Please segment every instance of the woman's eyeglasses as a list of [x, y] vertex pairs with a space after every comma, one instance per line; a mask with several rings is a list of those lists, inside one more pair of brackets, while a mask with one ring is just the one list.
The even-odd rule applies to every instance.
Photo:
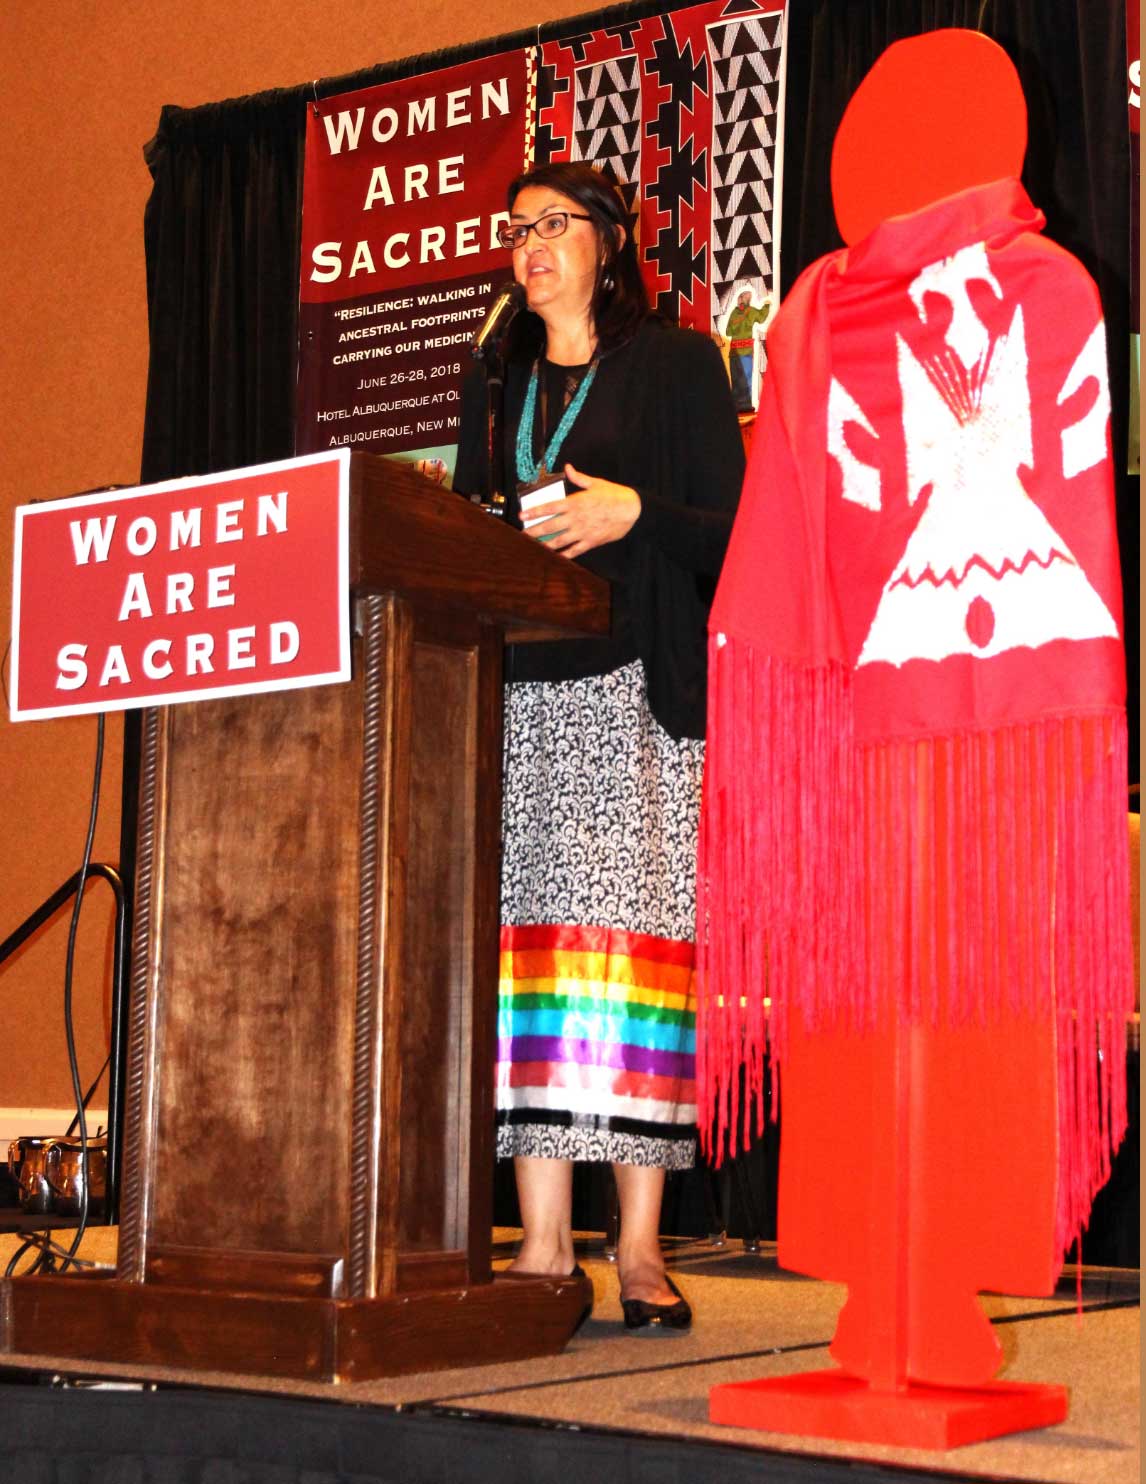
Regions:
[[532, 223], [518, 223], [507, 226], [498, 231], [498, 239], [503, 247], [511, 251], [524, 246], [531, 231], [535, 232], [540, 239], [549, 240], [564, 234], [571, 219], [591, 222], [591, 216], [565, 211], [549, 212]]

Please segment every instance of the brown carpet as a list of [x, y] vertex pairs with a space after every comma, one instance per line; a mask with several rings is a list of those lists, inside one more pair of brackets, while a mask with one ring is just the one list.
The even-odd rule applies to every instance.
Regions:
[[[772, 1249], [750, 1256], [734, 1240], [721, 1252], [704, 1242], [670, 1243], [672, 1269], [697, 1312], [692, 1332], [628, 1334], [622, 1327], [614, 1268], [602, 1258], [600, 1242], [590, 1243], [582, 1258], [595, 1289], [595, 1312], [561, 1356], [506, 1365], [471, 1368], [331, 1387], [306, 1383], [154, 1368], [147, 1379], [272, 1394], [318, 1397], [356, 1404], [455, 1406], [468, 1412], [559, 1421], [586, 1429], [606, 1428], [927, 1467], [962, 1476], [998, 1476], [1075, 1484], [1131, 1484], [1139, 1479], [1139, 1349], [1138, 1274], [1117, 1270], [1084, 1270], [1083, 1315], [1075, 1313], [1073, 1272], [1053, 1299], [983, 1297], [1006, 1353], [1006, 1379], [1066, 1383], [1072, 1392], [1070, 1417], [1057, 1427], [977, 1444], [946, 1455], [719, 1428], [707, 1422], [707, 1388], [719, 1382], [822, 1368], [830, 1364], [826, 1348], [844, 1292], [839, 1286], [806, 1280], [776, 1268]], [[83, 1255], [101, 1263], [114, 1261], [115, 1232], [96, 1228], [85, 1239]], [[129, 1366], [83, 1363], [83, 1375], [138, 1379]], [[7, 1357], [7, 1364], [52, 1368], [50, 1357]], [[6, 1264], [16, 1240], [0, 1237], [0, 1262]], [[499, 1232], [500, 1249], [508, 1258], [511, 1233]]]

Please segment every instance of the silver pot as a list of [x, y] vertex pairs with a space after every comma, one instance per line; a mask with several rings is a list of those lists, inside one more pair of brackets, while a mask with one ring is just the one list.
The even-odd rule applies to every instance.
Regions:
[[[50, 1153], [47, 1168], [47, 1178], [52, 1194], [54, 1211], [63, 1215], [77, 1215], [83, 1202], [84, 1172], [82, 1145], [78, 1139], [57, 1139]], [[106, 1136], [88, 1139], [87, 1183], [89, 1211], [94, 1212], [95, 1206], [105, 1197], [107, 1159]]]
[[59, 1136], [25, 1136], [13, 1140], [9, 1146], [8, 1162], [10, 1171], [18, 1186], [20, 1209], [27, 1214], [45, 1214], [53, 1210], [53, 1193], [48, 1180], [48, 1166]]

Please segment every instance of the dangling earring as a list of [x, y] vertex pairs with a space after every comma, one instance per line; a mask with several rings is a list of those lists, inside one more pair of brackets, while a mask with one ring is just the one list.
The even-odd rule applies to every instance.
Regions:
[[602, 276], [601, 283], [601, 288], [603, 292], [608, 293], [612, 292], [616, 286], [616, 282], [611, 269], [606, 269]]

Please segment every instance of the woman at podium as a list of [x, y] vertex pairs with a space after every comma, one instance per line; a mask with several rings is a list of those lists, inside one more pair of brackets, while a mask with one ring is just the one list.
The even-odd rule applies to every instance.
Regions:
[[[698, 333], [675, 328], [650, 311], [623, 197], [603, 175], [583, 163], [541, 165], [508, 189], [509, 223], [501, 235], [526, 305], [507, 335], [504, 421], [506, 482], [529, 535], [609, 580], [613, 596], [609, 637], [520, 647], [507, 652], [497, 1135], [498, 1157], [513, 1157], [525, 1237], [512, 1268], [520, 1272], [567, 1274], [575, 1268], [571, 1228], [573, 1161], [610, 1161], [616, 1176], [621, 1214], [618, 1266], [626, 1325], [688, 1326], [691, 1311], [665, 1273], [658, 1234], [665, 1171], [693, 1164], [695, 1119], [693, 970], [695, 851], [705, 729], [707, 612], [730, 532], [744, 470], [743, 448], [728, 379], [715, 344]], [[455, 488], [484, 494], [487, 484], [484, 390], [478, 369], [464, 393]]]

